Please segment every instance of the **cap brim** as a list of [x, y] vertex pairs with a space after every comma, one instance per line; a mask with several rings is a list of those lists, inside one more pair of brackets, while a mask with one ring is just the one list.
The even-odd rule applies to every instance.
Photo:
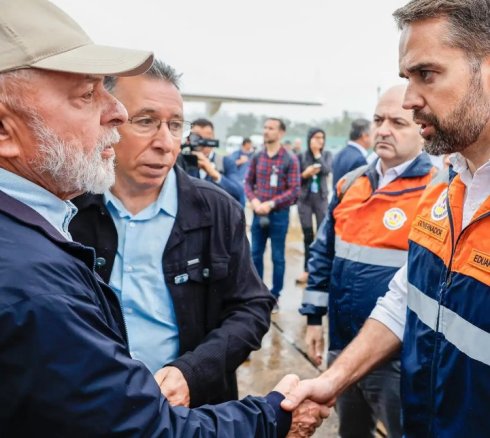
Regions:
[[84, 74], [108, 75], [121, 76], [131, 76], [143, 73], [149, 69], [153, 62], [153, 53], [148, 51], [144, 51], [104, 46], [92, 44], [88, 44], [74, 49], [45, 58], [32, 64], [31, 67], [36, 68], [57, 71]]

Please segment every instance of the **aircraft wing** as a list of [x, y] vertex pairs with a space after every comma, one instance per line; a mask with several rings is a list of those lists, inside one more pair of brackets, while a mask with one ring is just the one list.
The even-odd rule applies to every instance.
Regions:
[[183, 93], [182, 94], [184, 101], [206, 102], [206, 112], [210, 115], [217, 113], [222, 103], [248, 103], [292, 105], [315, 106], [322, 106], [321, 101], [313, 101], [285, 99], [253, 98], [255, 97], [224, 96], [199, 94]]

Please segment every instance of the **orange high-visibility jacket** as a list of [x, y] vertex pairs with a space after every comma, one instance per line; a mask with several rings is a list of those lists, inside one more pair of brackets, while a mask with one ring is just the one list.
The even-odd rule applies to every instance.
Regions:
[[402, 353], [402, 400], [404, 415], [404, 427], [407, 437], [490, 437], [490, 418], [488, 411], [490, 404], [490, 197], [487, 197], [468, 225], [462, 230], [462, 212], [466, 187], [458, 176], [453, 171], [443, 179], [440, 174], [427, 189], [422, 198], [409, 236], [410, 242], [408, 261], [408, 309]]
[[318, 317], [326, 313], [328, 296], [330, 350], [341, 350], [355, 337], [374, 307], [378, 298], [386, 293], [389, 282], [395, 273], [407, 260], [408, 234], [418, 203], [423, 191], [435, 172], [429, 157], [424, 153], [418, 156], [400, 176], [383, 188], [377, 190], [377, 174], [374, 163], [352, 183], [341, 199], [343, 186], [349, 179], [349, 174], [339, 181], [336, 194], [329, 207], [329, 214], [317, 234], [317, 238], [311, 248], [308, 285], [304, 295], [301, 313], [309, 315], [308, 324], [318, 323]]

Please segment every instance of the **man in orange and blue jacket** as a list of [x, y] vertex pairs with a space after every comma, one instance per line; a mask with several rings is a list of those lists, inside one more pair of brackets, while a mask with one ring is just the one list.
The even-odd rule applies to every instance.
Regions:
[[451, 167], [448, 174], [439, 174], [427, 187], [416, 210], [410, 233], [407, 264], [396, 273], [385, 296], [381, 298], [357, 337], [344, 350], [333, 365], [318, 378], [305, 381], [301, 387], [291, 392], [282, 406], [290, 411], [306, 396], [322, 403], [332, 403], [340, 393], [380, 363], [401, 349], [403, 430], [407, 438], [432, 437], [487, 437], [490, 429], [490, 317], [490, 117], [490, 2], [486, 0], [412, 0], [393, 14], [401, 30], [399, 67], [401, 76], [407, 78], [408, 84], [403, 106], [413, 111], [414, 120], [419, 125], [428, 152], [435, 155], [450, 154]]
[[[407, 259], [408, 235], [414, 212], [424, 189], [435, 173], [429, 157], [422, 149], [422, 139], [410, 112], [401, 107], [406, 86], [397, 86], [390, 89], [380, 98], [374, 114], [372, 136], [375, 150], [379, 157], [377, 161], [350, 172], [339, 181], [335, 195], [329, 207], [329, 214], [311, 248], [308, 284], [304, 294], [301, 313], [308, 316], [307, 339], [309, 357], [317, 363], [321, 363], [323, 351], [322, 316], [329, 312], [329, 342], [328, 364], [332, 363], [340, 353], [355, 337], [375, 306], [377, 299], [385, 294], [390, 280]], [[337, 409], [339, 416], [339, 433], [341, 437], [373, 436], [377, 420], [381, 419], [388, 431], [390, 437], [402, 437], [400, 415], [400, 357], [395, 357], [344, 392], [337, 400]]]

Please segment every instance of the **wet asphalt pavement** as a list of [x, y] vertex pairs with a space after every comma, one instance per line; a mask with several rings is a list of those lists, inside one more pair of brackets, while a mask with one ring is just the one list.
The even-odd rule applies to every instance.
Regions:
[[[306, 318], [300, 315], [297, 310], [301, 303], [303, 287], [295, 284], [295, 279], [301, 274], [303, 266], [303, 249], [302, 236], [296, 210], [292, 209], [290, 217], [290, 225], [286, 245], [286, 271], [284, 288], [279, 303], [280, 309], [278, 313], [272, 316], [271, 328], [264, 338], [260, 350], [252, 353], [251, 359], [243, 364], [238, 371], [239, 388], [241, 397], [248, 394], [257, 395], [264, 395], [269, 392], [282, 377], [289, 373], [296, 373], [302, 378], [309, 378], [317, 376], [325, 369], [323, 364], [319, 369], [307, 359], [304, 338]], [[330, 438], [337, 436], [338, 421], [333, 409], [332, 414], [317, 431], [313, 436]], [[271, 286], [271, 273], [270, 248], [268, 248], [264, 258], [265, 271], [264, 280], [267, 285]]]

